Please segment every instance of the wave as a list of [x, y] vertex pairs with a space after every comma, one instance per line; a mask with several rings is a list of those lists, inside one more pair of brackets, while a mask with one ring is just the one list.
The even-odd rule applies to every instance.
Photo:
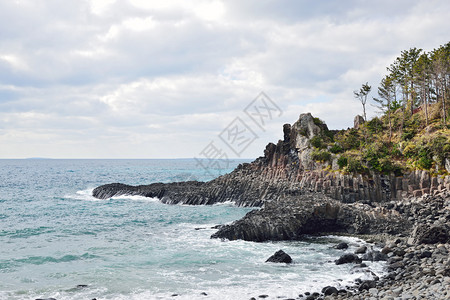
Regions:
[[[94, 188], [90, 188], [86, 189], [77, 191], [75, 194], [69, 194], [64, 196], [64, 198], [79, 200], [88, 201], [99, 201], [103, 202], [106, 200], [96, 198], [92, 195]], [[156, 202], [160, 201], [158, 198], [148, 197], [137, 195], [117, 195], [119, 196], [114, 196], [108, 199], [119, 200], [126, 200], [141, 201]]]
[[159, 198], [155, 197], [148, 197], [137, 195], [117, 195], [119, 196], [114, 196], [110, 199], [113, 199], [118, 200], [116, 199], [125, 200], [143, 201], [152, 202], [159, 202], [160, 200]]
[[6, 236], [10, 238], [26, 238], [43, 234], [52, 233], [56, 231], [52, 227], [40, 226], [41, 227], [33, 228], [28, 228], [12, 230], [8, 231], [9, 230], [4, 230], [0, 231], [0, 237]]
[[62, 263], [75, 261], [80, 260], [85, 260], [97, 258], [98, 256], [89, 253], [85, 253], [81, 255], [74, 255], [68, 254], [61, 257], [43, 256], [30, 256], [25, 258], [5, 260], [0, 260], [0, 271], [4, 272], [23, 265], [42, 265], [48, 263]]

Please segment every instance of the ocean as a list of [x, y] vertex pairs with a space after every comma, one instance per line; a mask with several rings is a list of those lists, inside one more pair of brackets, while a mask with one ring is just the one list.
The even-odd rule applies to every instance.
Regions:
[[[331, 236], [306, 238], [302, 241], [257, 243], [242, 241], [223, 241], [210, 238], [216, 225], [229, 223], [242, 217], [253, 208], [234, 207], [231, 203], [209, 206], [166, 205], [153, 198], [122, 196], [104, 200], [94, 199], [90, 194], [97, 185], [115, 182], [137, 185], [142, 184], [191, 180], [210, 180], [222, 173], [230, 171], [245, 160], [235, 160], [226, 169], [207, 172], [193, 159], [154, 160], [78, 160], [29, 159], [25, 160], [0, 160], [0, 299], [23, 299], [54, 298], [58, 300], [74, 299], [247, 299], [268, 294], [266, 299], [295, 298], [306, 291], [315, 292], [327, 285], [342, 287], [350, 284], [357, 278], [370, 278], [368, 274], [350, 265], [335, 265], [334, 260], [345, 252], [331, 247], [342, 240], [350, 244], [349, 253], [365, 242], [356, 238]], [[266, 259], [281, 248], [294, 259], [293, 265], [265, 263]], [[383, 273], [383, 264], [367, 262], [378, 276]]]

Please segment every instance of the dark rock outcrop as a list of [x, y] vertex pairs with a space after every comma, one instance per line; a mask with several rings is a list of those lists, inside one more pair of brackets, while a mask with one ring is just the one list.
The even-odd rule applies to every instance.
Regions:
[[306, 193], [301, 195], [286, 197], [277, 201], [266, 202], [262, 209], [249, 212], [245, 217], [231, 224], [222, 227], [211, 237], [233, 240], [240, 239], [260, 242], [270, 240], [299, 240], [306, 234], [327, 233], [350, 233], [359, 234], [408, 232], [412, 225], [395, 210], [386, 210], [359, 203], [348, 204], [337, 201], [319, 193]]
[[430, 227], [424, 224], [420, 224], [415, 227], [413, 232], [414, 242], [418, 244], [427, 244], [446, 243], [450, 241], [450, 226], [444, 225], [434, 225]]
[[266, 262], [281, 263], [288, 263], [288, 264], [292, 262], [292, 258], [286, 253], [282, 250], [278, 250], [280, 251], [275, 252], [272, 256], [267, 259]]

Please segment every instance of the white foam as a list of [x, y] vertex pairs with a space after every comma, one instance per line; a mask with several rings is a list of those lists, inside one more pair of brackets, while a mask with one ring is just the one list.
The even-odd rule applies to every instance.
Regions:
[[[94, 201], [105, 201], [105, 199], [100, 199], [96, 198], [92, 195], [94, 188], [89, 188], [87, 189], [78, 191], [74, 194], [65, 195], [64, 198], [75, 199], [75, 200]], [[124, 200], [143, 201], [154, 202], [158, 202], [159, 200], [158, 198], [154, 197], [148, 197], [137, 195], [117, 195], [119, 196], [114, 196], [108, 199], [112, 199], [116, 200], [119, 199]]]
[[154, 202], [158, 202], [160, 201], [159, 198], [155, 197], [148, 197], [137, 195], [128, 195], [124, 194], [126, 195], [120, 195], [111, 197], [111, 199], [131, 200], [136, 201], [141, 201]]
[[235, 202], [231, 201], [224, 201], [226, 202], [222, 202], [213, 204], [213, 206], [221, 206], [232, 207], [236, 207], [236, 206]]
[[64, 198], [75, 199], [75, 200], [94, 201], [101, 201], [101, 200], [94, 197], [93, 197], [92, 193], [94, 189], [95, 188], [89, 188], [87, 189], [78, 191], [74, 194], [65, 195]]

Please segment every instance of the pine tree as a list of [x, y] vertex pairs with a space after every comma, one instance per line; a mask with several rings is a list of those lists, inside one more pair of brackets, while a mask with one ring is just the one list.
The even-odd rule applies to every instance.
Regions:
[[391, 111], [396, 109], [395, 103], [396, 101], [396, 87], [393, 78], [388, 75], [382, 79], [380, 87], [378, 87], [378, 94], [379, 98], [372, 98], [379, 105], [377, 106], [383, 113], [387, 113], [388, 120], [389, 126], [389, 142], [391, 141], [392, 133]]
[[366, 112], [365, 105], [366, 107], [367, 97], [371, 90], [371, 86], [368, 85], [368, 82], [364, 83], [366, 84], [363, 84], [359, 91], [354, 91], [354, 94], [355, 98], [359, 99], [363, 107], [364, 120], [367, 121]]

